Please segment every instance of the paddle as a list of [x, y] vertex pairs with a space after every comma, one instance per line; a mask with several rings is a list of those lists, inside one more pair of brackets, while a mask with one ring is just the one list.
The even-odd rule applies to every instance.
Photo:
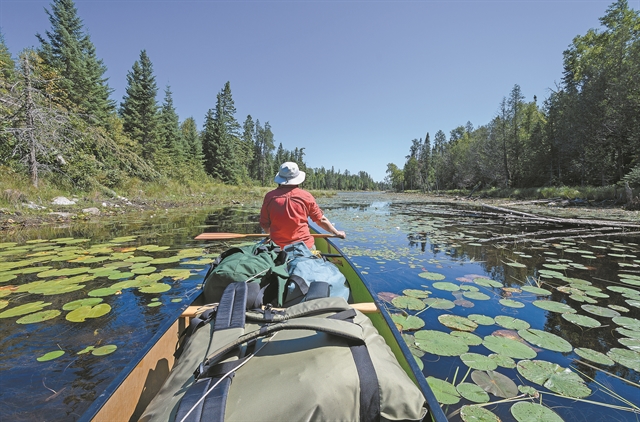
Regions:
[[[222, 240], [238, 238], [253, 237], [268, 237], [268, 235], [263, 233], [250, 234], [244, 233], [203, 233], [195, 237], [195, 240]], [[314, 237], [323, 238], [336, 237], [335, 235], [327, 233], [313, 233], [312, 236]]]

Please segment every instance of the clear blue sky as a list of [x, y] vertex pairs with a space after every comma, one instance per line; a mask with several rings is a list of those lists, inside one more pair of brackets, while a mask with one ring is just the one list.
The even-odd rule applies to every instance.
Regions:
[[[171, 86], [179, 118], [194, 117], [201, 128], [207, 110], [215, 107], [216, 95], [229, 80], [240, 124], [248, 116], [271, 124], [276, 142], [288, 149], [305, 147], [307, 165], [332, 167], [354, 173], [364, 169], [377, 181], [384, 179], [387, 162], [403, 166], [412, 140], [442, 130], [448, 135], [452, 129], [469, 121], [475, 126], [487, 124], [496, 113], [500, 101], [518, 83], [528, 102], [536, 95], [540, 104], [562, 77], [562, 54], [574, 37], [600, 25], [598, 20], [613, 1], [512, 0], [508, 1], [303, 1], [75, 0], [75, 4], [100, 58], [104, 61], [114, 99], [120, 104], [126, 87], [126, 75], [145, 48], [154, 66], [161, 102], [165, 85]], [[13, 56], [26, 47], [39, 45], [35, 35], [51, 28], [44, 10], [51, 2], [36, 0], [0, 0], [0, 29]], [[640, 0], [628, 0], [631, 8], [640, 9]]]

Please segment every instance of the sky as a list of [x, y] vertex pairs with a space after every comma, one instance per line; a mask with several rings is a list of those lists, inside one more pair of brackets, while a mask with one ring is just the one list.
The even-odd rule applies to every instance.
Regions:
[[[470, 121], [475, 127], [488, 124], [496, 114], [500, 102], [518, 83], [527, 102], [536, 97], [540, 105], [562, 79], [562, 55], [575, 37], [600, 26], [599, 19], [613, 1], [548, 0], [346, 1], [317, 0], [313, 1], [119, 0], [75, 0], [75, 5], [99, 57], [106, 66], [113, 99], [120, 105], [126, 86], [126, 76], [144, 48], [152, 62], [161, 102], [169, 85], [180, 121], [192, 116], [201, 129], [207, 110], [215, 108], [217, 95], [229, 81], [237, 112], [235, 117], [241, 125], [248, 115], [271, 126], [276, 142], [287, 149], [304, 148], [306, 165], [356, 173], [365, 170], [376, 182], [384, 179], [388, 162], [403, 167], [413, 139], [433, 138], [438, 129], [446, 133]], [[14, 57], [24, 48], [40, 46], [36, 36], [52, 29], [44, 9], [51, 9], [49, 0], [0, 0], [0, 32]], [[640, 11], [640, 0], [628, 0], [630, 7]]]

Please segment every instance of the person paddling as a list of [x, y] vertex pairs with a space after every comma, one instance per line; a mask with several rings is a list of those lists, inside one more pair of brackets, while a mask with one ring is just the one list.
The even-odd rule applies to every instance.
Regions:
[[293, 243], [302, 242], [311, 250], [314, 246], [314, 240], [309, 230], [308, 217], [320, 227], [330, 233], [342, 239], [346, 238], [346, 233], [335, 228], [319, 207], [314, 197], [307, 191], [298, 187], [306, 179], [306, 172], [300, 171], [296, 162], [285, 162], [281, 166], [274, 180], [279, 186], [265, 195], [260, 214], [260, 225], [265, 233], [269, 235], [272, 241], [282, 248]]

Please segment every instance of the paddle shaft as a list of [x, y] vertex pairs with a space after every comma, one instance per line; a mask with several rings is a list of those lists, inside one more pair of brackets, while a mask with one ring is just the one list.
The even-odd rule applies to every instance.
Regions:
[[[195, 240], [222, 240], [238, 238], [253, 237], [257, 238], [260, 237], [268, 237], [268, 234], [262, 233], [250, 234], [244, 233], [203, 233], [195, 237]], [[312, 236], [318, 238], [323, 238], [336, 237], [335, 235], [327, 233], [313, 233]]]

